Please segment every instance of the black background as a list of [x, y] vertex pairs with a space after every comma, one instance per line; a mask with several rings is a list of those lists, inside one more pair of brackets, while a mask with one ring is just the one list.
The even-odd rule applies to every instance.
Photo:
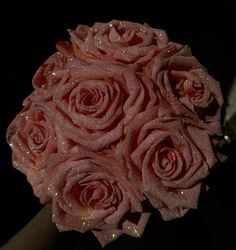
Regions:
[[[236, 73], [236, 5], [235, 1], [189, 1], [185, 3], [178, 1], [169, 1], [164, 3], [157, 0], [149, 1], [100, 1], [95, 3], [84, 0], [75, 2], [67, 1], [45, 3], [41, 1], [27, 4], [10, 2], [1, 8], [0, 39], [1, 85], [0, 93], [1, 97], [0, 150], [1, 154], [0, 163], [0, 245], [4, 243], [32, 218], [41, 207], [38, 200], [33, 195], [30, 185], [26, 182], [26, 178], [11, 166], [11, 152], [5, 141], [5, 135], [8, 124], [21, 109], [22, 101], [32, 90], [31, 80], [35, 71], [49, 55], [55, 51], [55, 43], [59, 40], [68, 40], [69, 36], [66, 30], [68, 28], [75, 29], [78, 23], [91, 25], [96, 21], [105, 22], [115, 19], [134, 21], [143, 23], [145, 22], [154, 27], [165, 29], [170, 39], [176, 42], [190, 45], [193, 53], [215, 78], [221, 82], [224, 96], [226, 97], [230, 86]], [[211, 186], [211, 190], [201, 196], [198, 210], [191, 211], [183, 218], [164, 223], [157, 213], [153, 214], [142, 239], [135, 239], [124, 235], [118, 240], [110, 244], [106, 249], [129, 249], [132, 245], [132, 249], [182, 249], [236, 249], [236, 215], [235, 174], [236, 162], [234, 154], [235, 144], [224, 150], [232, 158], [225, 163], [217, 165], [205, 182]], [[99, 249], [99, 245], [91, 234], [68, 233], [63, 234], [66, 250], [75, 240], [79, 240], [80, 249]]]

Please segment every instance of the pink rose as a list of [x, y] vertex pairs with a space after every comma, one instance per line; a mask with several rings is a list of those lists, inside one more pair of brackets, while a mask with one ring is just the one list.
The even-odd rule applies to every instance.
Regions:
[[[103, 63], [97, 64], [87, 64], [74, 58], [73, 65], [68, 65], [65, 67], [70, 68], [70, 80], [66, 82], [61, 82], [52, 92], [54, 104], [48, 107], [48, 112], [53, 118], [64, 133], [65, 137], [69, 138], [75, 142], [88, 148], [93, 150], [98, 150], [120, 139], [123, 134], [123, 127], [137, 114], [145, 108], [150, 108], [158, 101], [158, 97], [153, 91], [153, 83], [148, 79], [138, 75], [134, 69], [121, 66]], [[34, 97], [30, 98], [35, 101]]]
[[44, 188], [43, 181], [45, 174], [45, 168], [47, 164], [48, 156], [52, 154], [57, 152], [57, 140], [56, 140], [54, 128], [52, 120], [46, 113], [43, 107], [32, 103], [28, 102], [24, 109], [17, 115], [8, 128], [7, 134], [7, 138], [8, 142], [12, 149], [12, 156], [13, 166], [26, 175], [34, 190], [35, 194], [40, 198], [42, 202], [45, 202], [47, 199]]
[[71, 40], [74, 50], [76, 56], [90, 62], [93, 62], [99, 60], [128, 64], [133, 63], [144, 63], [149, 60], [163, 48], [168, 44], [168, 38], [165, 32], [159, 29], [154, 29], [147, 25], [143, 25], [136, 23], [113, 20], [108, 23], [97, 23], [91, 28], [84, 25], [79, 25], [75, 31], [70, 31], [71, 36]]
[[61, 41], [57, 43], [56, 47], [57, 47], [58, 51], [56, 52], [47, 59], [46, 60], [39, 68], [36, 72], [32, 80], [33, 86], [35, 90], [30, 96], [35, 97], [33, 98], [38, 99], [43, 97], [46, 101], [51, 99], [53, 89], [61, 82], [65, 82], [70, 79], [69, 78], [68, 74], [69, 70], [66, 67], [67, 62], [70, 61], [74, 54], [73, 53], [72, 47], [70, 43]]
[[[165, 220], [173, 219], [175, 217], [181, 216], [190, 208], [196, 208], [200, 189], [200, 181], [209, 174], [209, 170], [214, 165], [217, 160], [214, 153], [208, 134], [204, 130], [189, 126], [183, 125], [180, 120], [170, 117], [164, 117], [153, 119], [146, 119], [151, 116], [146, 111], [135, 118], [128, 126], [126, 137], [120, 146], [122, 150], [125, 160], [129, 165], [131, 178], [136, 182], [141, 189], [147, 196], [154, 207], [158, 208]], [[137, 183], [137, 178], [141, 179]]]
[[219, 83], [208, 74], [207, 74], [206, 70], [191, 54], [190, 50], [186, 47], [178, 48], [174, 48], [170, 46], [159, 55], [148, 65], [147, 70], [149, 77], [152, 78], [157, 85], [163, 99], [170, 104], [171, 108], [176, 116], [186, 117], [190, 117], [189, 121], [200, 127], [204, 128], [211, 134], [221, 135], [221, 121], [220, 123], [221, 108], [223, 101]]
[[[49, 162], [48, 169], [49, 194], [52, 198], [53, 206], [53, 220], [61, 231], [70, 230], [75, 230], [80, 232], [84, 232], [91, 229], [95, 235], [103, 246], [116, 238], [123, 233], [129, 234], [135, 237], [140, 237], [148, 220], [149, 214], [143, 212], [141, 202], [143, 199], [142, 195], [135, 189], [126, 177], [126, 170], [123, 165], [118, 165], [114, 159], [112, 154], [94, 153], [79, 149], [77, 153], [75, 149], [73, 154], [58, 154], [51, 158]], [[139, 218], [136, 224], [128, 219], [135, 213]]]
[[62, 53], [58, 51], [49, 57], [43, 64], [43, 65], [39, 67], [34, 76], [32, 81], [35, 89], [46, 88], [48, 88], [55, 85], [61, 80], [63, 72], [60, 71], [61, 69], [64, 65], [66, 61], [66, 59]]

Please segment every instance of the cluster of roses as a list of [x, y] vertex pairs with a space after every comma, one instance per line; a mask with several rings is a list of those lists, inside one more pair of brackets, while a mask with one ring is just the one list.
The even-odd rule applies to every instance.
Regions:
[[103, 246], [123, 233], [140, 238], [151, 212], [143, 205], [148, 203], [158, 209], [164, 220], [169, 220], [183, 215], [191, 208], [196, 208], [202, 180], [217, 160], [211, 136], [221, 134], [220, 112], [223, 101], [219, 83], [210, 76], [202, 65], [193, 57], [189, 48], [169, 41], [165, 31], [134, 23], [114, 20], [108, 23], [97, 23], [91, 27], [79, 25], [75, 31], [70, 30], [71, 42], [60, 42], [56, 45], [58, 51], [48, 58], [36, 73], [33, 79], [34, 91], [24, 101], [24, 108], [16, 117], [8, 128], [7, 139], [12, 149], [13, 166], [26, 175], [33, 188], [35, 195], [39, 197], [42, 203], [52, 202], [53, 212], [53, 219], [60, 231], [69, 230], [76, 230], [80, 232], [91, 230]]

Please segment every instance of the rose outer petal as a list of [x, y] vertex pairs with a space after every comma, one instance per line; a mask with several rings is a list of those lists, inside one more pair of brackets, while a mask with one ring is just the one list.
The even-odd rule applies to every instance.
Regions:
[[100, 243], [102, 247], [106, 246], [107, 244], [116, 239], [121, 235], [122, 235], [122, 230], [114, 229], [105, 229], [100, 231], [96, 230], [92, 230], [93, 233], [97, 239]]

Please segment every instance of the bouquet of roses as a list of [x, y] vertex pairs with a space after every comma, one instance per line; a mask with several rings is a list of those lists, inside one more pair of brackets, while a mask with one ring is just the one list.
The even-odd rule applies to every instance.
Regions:
[[34, 90], [23, 102], [24, 108], [15, 118], [8, 128], [7, 139], [13, 151], [12, 158], [14, 167], [26, 175], [36, 195], [42, 203], [52, 202], [52, 218], [60, 231], [75, 230], [81, 232], [91, 230], [103, 246], [124, 233], [136, 237], [141, 237], [150, 214], [149, 203], [159, 211], [165, 221], [182, 216], [191, 208], [196, 208], [201, 187], [201, 180], [206, 177], [218, 159], [212, 137], [221, 135], [221, 108], [223, 101], [219, 83], [210, 76], [206, 70], [192, 54], [189, 47], [169, 41], [165, 31], [136, 23], [114, 20], [108, 23], [96, 23], [91, 27], [80, 25], [74, 30], [69, 30], [71, 42], [57, 42], [57, 52], [50, 56], [37, 71], [33, 79]]

